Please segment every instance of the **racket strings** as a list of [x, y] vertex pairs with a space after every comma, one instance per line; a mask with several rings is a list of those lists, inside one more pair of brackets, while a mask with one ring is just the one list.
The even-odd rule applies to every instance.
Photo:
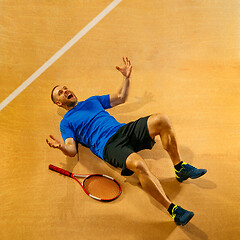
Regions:
[[116, 197], [120, 194], [120, 189], [117, 183], [113, 180], [107, 178], [103, 176], [98, 176], [94, 175], [85, 179], [83, 184], [85, 189], [92, 195], [101, 199], [112, 199]]

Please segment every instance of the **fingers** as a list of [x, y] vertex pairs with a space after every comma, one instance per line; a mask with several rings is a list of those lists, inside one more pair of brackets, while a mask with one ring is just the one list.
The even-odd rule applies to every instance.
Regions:
[[122, 67], [124, 68], [121, 68], [117, 66], [116, 65], [116, 69], [122, 73], [124, 75], [122, 76], [129, 77], [130, 77], [132, 69], [132, 66], [130, 60], [129, 61], [128, 57], [122, 57], [123, 61], [125, 65], [125, 66]]
[[51, 147], [53, 147], [53, 144], [51, 142], [50, 143], [48, 139], [46, 139], [47, 144]]
[[127, 58], [122, 57], [123, 61], [125, 65], [130, 66], [131, 64], [130, 60], [126, 57]]
[[130, 66], [129, 75], [131, 74], [132, 70], [132, 66]]
[[130, 60], [126, 57], [126, 60], [128, 64], [128, 66], [131, 66]]
[[49, 135], [51, 139], [52, 138], [53, 140], [57, 140], [51, 135]]
[[49, 135], [52, 140], [53, 138], [54, 142], [50, 142], [47, 138], [46, 141], [47, 143], [50, 147], [55, 148], [59, 148], [61, 144], [57, 142], [57, 140], [51, 135]]

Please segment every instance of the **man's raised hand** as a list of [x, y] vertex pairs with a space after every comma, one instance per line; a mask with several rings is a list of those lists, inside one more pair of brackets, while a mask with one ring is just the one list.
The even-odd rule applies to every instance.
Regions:
[[132, 69], [132, 66], [130, 60], [126, 57], [125, 59], [123, 56], [123, 60], [124, 64], [123, 68], [121, 68], [117, 66], [116, 65], [116, 69], [122, 73], [124, 77], [129, 78], [130, 78], [131, 73]]
[[62, 145], [60, 141], [56, 139], [51, 135], [48, 136], [52, 139], [51, 140], [50, 142], [47, 138], [46, 140], [47, 144], [51, 147], [53, 148], [57, 148], [61, 149], [62, 147]]

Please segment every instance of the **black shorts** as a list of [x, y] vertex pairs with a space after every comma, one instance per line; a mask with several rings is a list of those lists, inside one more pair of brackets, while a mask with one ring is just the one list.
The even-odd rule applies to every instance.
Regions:
[[131, 122], [119, 128], [117, 132], [110, 138], [104, 148], [103, 155], [103, 159], [107, 162], [116, 167], [122, 168], [121, 175], [125, 176], [129, 176], [134, 173], [126, 167], [126, 160], [129, 155], [135, 152], [145, 149], [151, 149], [155, 143], [154, 139], [151, 138], [147, 127], [147, 121], [149, 116], [138, 119], [138, 120]]

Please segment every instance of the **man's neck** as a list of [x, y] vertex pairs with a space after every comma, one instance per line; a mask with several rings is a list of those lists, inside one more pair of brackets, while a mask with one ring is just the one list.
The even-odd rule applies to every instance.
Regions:
[[73, 106], [65, 106], [64, 108], [68, 111], [74, 108], [78, 103], [77, 101]]

